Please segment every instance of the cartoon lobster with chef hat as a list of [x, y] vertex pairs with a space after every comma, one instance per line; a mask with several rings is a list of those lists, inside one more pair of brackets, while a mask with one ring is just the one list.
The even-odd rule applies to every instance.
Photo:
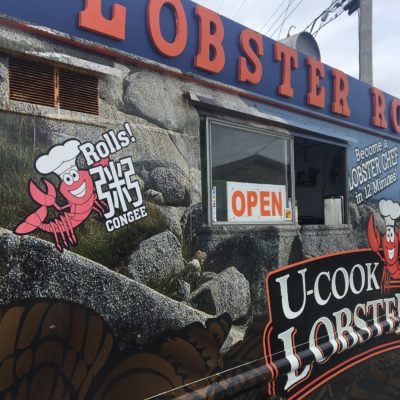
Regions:
[[[77, 240], [74, 229], [84, 222], [94, 209], [101, 217], [107, 209], [106, 205], [97, 199], [92, 178], [88, 170], [79, 169], [76, 165], [76, 159], [80, 152], [79, 147], [81, 143], [75, 139], [69, 139], [61, 145], [53, 146], [48, 153], [36, 158], [35, 169], [43, 175], [54, 173], [61, 179], [58, 189], [62, 196], [67, 200], [67, 204], [63, 206], [58, 205], [56, 201], [56, 188], [50, 181], [43, 179], [47, 189], [47, 193], [42, 192], [31, 179], [29, 183], [29, 193], [33, 200], [40, 206], [37, 210], [26, 217], [24, 221], [15, 228], [14, 232], [19, 235], [27, 234], [39, 229], [53, 234], [56, 248], [61, 252], [70, 245], [77, 246]], [[53, 207], [60, 212], [58, 217], [49, 222], [45, 222], [49, 207]], [[107, 164], [108, 160], [104, 159], [96, 163], [102, 165]]]
[[[391, 280], [400, 280], [400, 266], [398, 258], [399, 256], [399, 247], [400, 233], [395, 226], [396, 220], [400, 218], [400, 207], [399, 203], [383, 199], [379, 201], [379, 210], [382, 216], [384, 217], [386, 226], [386, 231], [382, 238], [380, 232], [375, 229], [373, 215], [370, 216], [368, 227], [368, 236], [371, 249], [376, 252], [384, 264], [384, 269], [382, 277], [381, 287], [385, 289], [389, 289]], [[382, 243], [382, 250], [380, 248]]]

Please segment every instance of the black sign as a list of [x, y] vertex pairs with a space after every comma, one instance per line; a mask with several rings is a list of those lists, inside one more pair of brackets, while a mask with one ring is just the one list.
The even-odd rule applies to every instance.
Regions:
[[264, 338], [264, 346], [267, 365], [275, 378], [269, 383], [268, 390], [271, 395], [276, 394], [291, 399], [301, 399], [321, 385], [341, 372], [362, 361], [375, 355], [400, 346], [399, 310], [400, 296], [393, 286], [385, 285], [385, 264], [376, 252], [369, 250], [354, 250], [337, 254], [311, 259], [273, 271], [267, 276], [267, 292], [270, 320], [266, 328]]

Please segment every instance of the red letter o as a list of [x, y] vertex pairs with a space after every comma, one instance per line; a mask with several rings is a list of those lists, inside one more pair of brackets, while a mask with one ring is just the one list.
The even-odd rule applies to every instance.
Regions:
[[[187, 41], [187, 21], [184, 9], [180, 1], [181, 0], [150, 0], [149, 2], [147, 14], [149, 33], [153, 44], [162, 55], [169, 57], [175, 57], [180, 55], [185, 49]], [[172, 43], [164, 39], [161, 31], [160, 20], [160, 13], [164, 5], [170, 5], [174, 10], [176, 22], [176, 34]]]
[[[232, 210], [235, 216], [241, 217], [244, 213], [246, 208], [246, 201], [245, 197], [243, 193], [239, 191], [235, 191], [232, 196]], [[237, 207], [237, 202], [238, 198], [240, 201], [240, 207], [241, 208]]]

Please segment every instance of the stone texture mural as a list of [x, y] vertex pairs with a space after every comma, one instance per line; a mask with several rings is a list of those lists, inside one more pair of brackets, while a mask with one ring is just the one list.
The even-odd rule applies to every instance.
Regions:
[[[207, 208], [203, 201], [204, 177], [202, 112], [188, 100], [188, 91], [212, 99], [221, 108], [231, 109], [254, 116], [253, 127], [271, 127], [264, 114], [239, 97], [123, 63], [6, 27], [0, 26], [0, 85], [0, 228], [0, 337], [7, 337], [7, 341], [0, 341], [0, 397], [6, 399], [123, 399], [127, 391], [138, 399], [183, 386], [162, 398], [167, 399], [190, 393], [192, 399], [262, 398], [268, 373], [264, 363], [261, 337], [267, 316], [265, 277], [270, 270], [301, 260], [348, 249], [368, 247], [366, 229], [371, 213], [375, 215], [376, 226], [383, 231], [384, 225], [374, 202], [366, 202], [358, 206], [350, 199], [349, 224], [338, 227], [314, 226], [206, 226]], [[136, 145], [122, 150], [121, 154], [132, 158], [149, 217], [109, 235], [99, 219], [94, 217], [78, 229], [79, 245], [61, 254], [42, 234], [19, 237], [11, 232], [34, 205], [27, 193], [29, 178], [41, 179], [33, 170], [34, 159], [52, 146], [68, 139], [96, 142], [107, 129], [119, 129], [124, 122], [129, 123], [136, 136]], [[22, 54], [94, 71], [99, 77], [100, 112], [98, 117], [9, 100], [8, 53], [17, 47]], [[364, 372], [374, 377], [381, 377], [382, 367], [379, 363], [366, 372], [360, 367], [356, 380], [344, 389], [337, 389], [355, 399], [368, 398], [357, 387]], [[312, 398], [342, 398], [334, 393], [344, 378], [317, 393]], [[389, 393], [399, 384], [394, 373], [388, 381], [382, 377]], [[242, 122], [242, 118], [228, 114], [223, 117], [232, 122]], [[217, 108], [212, 116], [221, 116]], [[285, 133], [287, 129], [273, 127]], [[202, 384], [192, 384], [200, 378]]]

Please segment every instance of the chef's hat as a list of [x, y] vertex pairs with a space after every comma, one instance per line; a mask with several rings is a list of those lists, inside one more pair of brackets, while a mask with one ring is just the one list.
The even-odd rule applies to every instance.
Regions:
[[44, 154], [39, 157], [36, 161], [35, 167], [38, 172], [42, 174], [48, 174], [53, 172], [61, 176], [64, 172], [68, 170], [72, 167], [76, 166], [75, 161], [77, 157], [80, 152], [79, 148], [80, 142], [75, 139], [70, 139], [61, 145], [57, 145], [51, 148], [48, 154]]
[[379, 209], [381, 214], [385, 219], [386, 226], [394, 226], [395, 220], [399, 218], [400, 216], [400, 204], [391, 200], [385, 200], [383, 199], [379, 201]]

